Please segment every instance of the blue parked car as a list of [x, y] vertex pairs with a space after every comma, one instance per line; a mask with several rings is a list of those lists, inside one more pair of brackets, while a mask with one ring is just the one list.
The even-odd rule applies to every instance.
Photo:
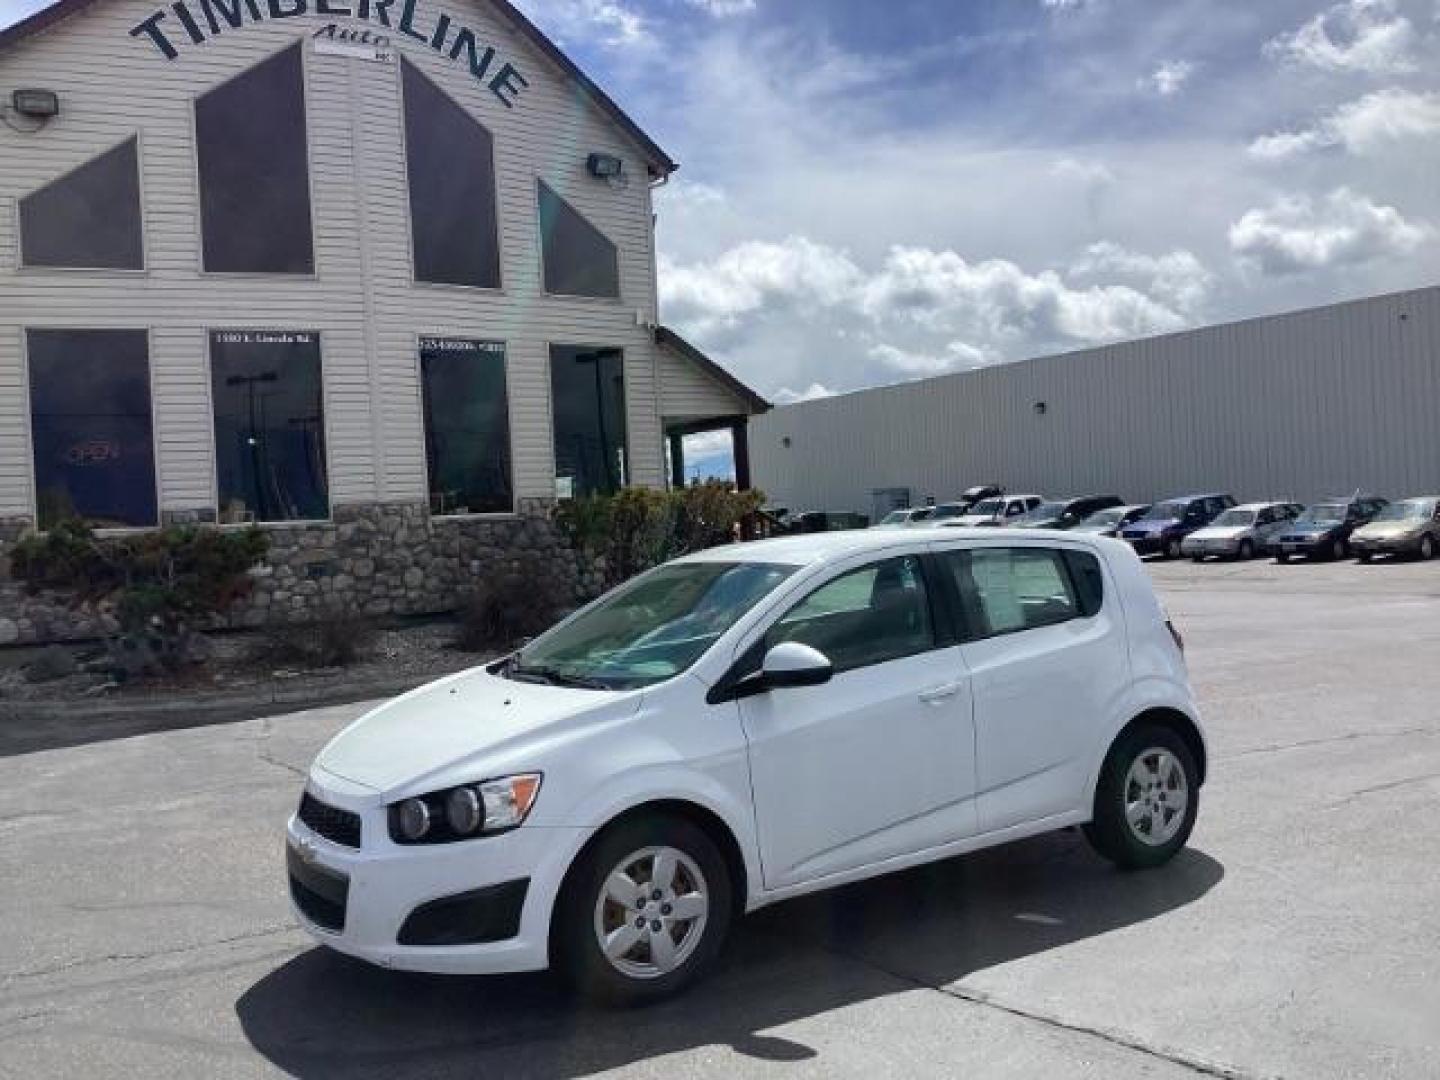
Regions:
[[1224, 511], [1236, 505], [1236, 500], [1228, 494], [1211, 493], [1171, 498], [1156, 503], [1141, 517], [1125, 526], [1119, 536], [1130, 544], [1139, 556], [1160, 555], [1168, 559], [1179, 558], [1184, 538], [1209, 524]]

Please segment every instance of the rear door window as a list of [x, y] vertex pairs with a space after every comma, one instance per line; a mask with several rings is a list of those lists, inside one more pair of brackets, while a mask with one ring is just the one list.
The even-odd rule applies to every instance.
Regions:
[[1098, 564], [1085, 567], [1086, 582], [1078, 590], [1061, 551], [1055, 549], [1020, 547], [1012, 548], [981, 548], [941, 553], [940, 558], [953, 583], [960, 614], [960, 630], [963, 640], [976, 640], [1055, 625], [1083, 616], [1088, 609], [1098, 610], [1103, 591]]

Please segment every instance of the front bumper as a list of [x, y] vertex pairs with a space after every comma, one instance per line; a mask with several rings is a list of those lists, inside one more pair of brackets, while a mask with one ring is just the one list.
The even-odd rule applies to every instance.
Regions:
[[[331, 786], [312, 774], [308, 789], [323, 802], [359, 813], [363, 821], [362, 847], [355, 849], [331, 842], [293, 815], [287, 827], [287, 863], [292, 911], [303, 928], [320, 944], [378, 965], [402, 970], [460, 974], [485, 974], [540, 970], [548, 966], [549, 916], [569, 862], [594, 830], [579, 828], [522, 828], [497, 836], [452, 844], [401, 846], [389, 840], [384, 807], [373, 793], [362, 795], [341, 781]], [[468, 944], [402, 945], [401, 940], [416, 940], [416, 925], [435, 927], [437, 910], [444, 929], [470, 928]], [[431, 932], [424, 940], [445, 940], [445, 932]], [[502, 940], [475, 940], [504, 934]], [[518, 930], [513, 916], [519, 907]]]
[[1164, 554], [1173, 539], [1162, 534], [1126, 535], [1122, 534], [1123, 538], [1139, 556], [1159, 554]]
[[[1232, 557], [1238, 555], [1240, 548], [1240, 541], [1236, 539], [1204, 539], [1191, 536], [1185, 539], [1181, 545], [1182, 555], [1189, 557]], [[1257, 543], [1251, 539], [1252, 544]]]
[[1352, 536], [1350, 543], [1351, 551], [1358, 555], [1378, 555], [1413, 556], [1419, 553], [1422, 535], [1418, 535], [1369, 538]]
[[1272, 549], [1275, 554], [1290, 557], [1301, 557], [1315, 559], [1327, 557], [1333, 553], [1334, 538], [1329, 536], [1317, 538], [1279, 538], [1272, 545]]

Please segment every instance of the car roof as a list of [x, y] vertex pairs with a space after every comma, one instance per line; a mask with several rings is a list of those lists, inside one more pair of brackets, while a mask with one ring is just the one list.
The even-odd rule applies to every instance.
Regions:
[[1201, 493], [1176, 495], [1155, 501], [1160, 502], [1184, 502], [1215, 498], [1227, 498], [1232, 496], [1225, 492], [1203, 492]]
[[1278, 506], [1299, 505], [1283, 500], [1276, 500], [1272, 501], [1262, 501], [1240, 504], [1230, 509], [1239, 510], [1256, 511], [1272, 507]]
[[[949, 527], [944, 525], [903, 530], [849, 530], [788, 536], [721, 546], [685, 556], [675, 561], [684, 563], [721, 562], [774, 563], [804, 566], [901, 547], [915, 548], [928, 541], [941, 540], [948, 542], [967, 539], [994, 541], [998, 539], [996, 529]], [[1031, 543], [1048, 538], [1100, 547], [1097, 539], [1056, 530], [1004, 530], [1006, 543]], [[1010, 535], [1013, 531], [1024, 535]]]

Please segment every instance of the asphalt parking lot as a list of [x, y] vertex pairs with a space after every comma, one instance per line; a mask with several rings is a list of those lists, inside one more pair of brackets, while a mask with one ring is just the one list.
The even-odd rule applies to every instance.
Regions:
[[1167, 605], [1185, 635], [1215, 757], [1191, 849], [1162, 871], [1124, 876], [1097, 860], [1074, 834], [1057, 835], [776, 907], [740, 925], [718, 976], [685, 999], [640, 1012], [610, 1013], [576, 1008], [544, 978], [437, 978], [381, 972], [314, 948], [289, 922], [280, 841], [310, 756], [356, 707], [107, 741], [0, 758], [0, 1076], [576, 1076], [611, 1070], [623, 1076], [725, 1076], [1404, 1077], [1440, 1076], [1440, 564], [1153, 567]]

